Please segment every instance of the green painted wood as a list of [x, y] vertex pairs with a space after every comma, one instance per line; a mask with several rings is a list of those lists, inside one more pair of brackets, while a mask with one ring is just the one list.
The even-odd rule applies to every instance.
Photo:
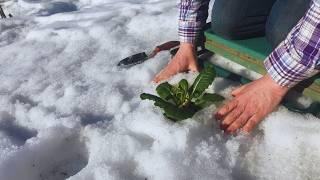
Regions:
[[[214, 34], [210, 29], [205, 32], [206, 39], [205, 48], [213, 52], [221, 55], [232, 61], [233, 61], [247, 68], [260, 74], [265, 74], [266, 72], [264, 67], [263, 62], [268, 55], [272, 52], [272, 48], [268, 43], [265, 37], [254, 38], [243, 40], [228, 40], [218, 36]], [[306, 86], [306, 81], [297, 86], [296, 88], [299, 92], [299, 89], [303, 89], [303, 94], [307, 96], [312, 98], [312, 99], [320, 102], [320, 77], [319, 75], [313, 78], [314, 82], [306, 88], [301, 88]]]
[[269, 55], [272, 51], [272, 48], [267, 41], [265, 37], [260, 37], [243, 40], [228, 40], [216, 35], [210, 30], [209, 30], [205, 32], [206, 39], [207, 38], [211, 40], [214, 40], [223, 44], [225, 44], [232, 48], [242, 50], [240, 51], [245, 52], [253, 56], [263, 59]]
[[258, 73], [263, 74], [265, 73], [265, 69], [263, 65], [263, 61], [272, 50], [264, 37], [248, 39], [249, 40], [236, 40], [238, 41], [227, 40], [218, 36], [214, 34], [210, 31], [206, 31], [205, 34], [207, 39], [206, 44], [206, 48], [212, 51], [222, 55], [227, 58], [252, 70]]

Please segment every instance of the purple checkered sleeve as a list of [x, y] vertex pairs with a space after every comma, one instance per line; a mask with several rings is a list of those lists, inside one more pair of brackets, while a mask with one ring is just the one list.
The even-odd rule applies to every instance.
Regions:
[[180, 42], [183, 42], [194, 43], [197, 36], [201, 29], [205, 24], [208, 16], [208, 11], [209, 1], [211, 0], [180, 0], [179, 5], [178, 3], [179, 9], [179, 30], [178, 28], [179, 38]]
[[268, 73], [277, 83], [283, 86], [291, 87], [295, 85], [301, 81], [310, 77], [318, 73], [320, 69], [320, 25], [320, 4], [317, 2], [312, 2], [310, 7], [304, 16], [298, 23], [291, 31], [286, 38], [267, 58], [264, 63]]

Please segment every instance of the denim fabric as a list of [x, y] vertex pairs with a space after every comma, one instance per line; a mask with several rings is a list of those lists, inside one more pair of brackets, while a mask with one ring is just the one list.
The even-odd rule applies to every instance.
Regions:
[[291, 30], [304, 15], [308, 9], [310, 4], [311, 0], [277, 0], [274, 5], [271, 11], [266, 24], [266, 36], [268, 40], [274, 48], [282, 41], [286, 38], [287, 35]]
[[215, 0], [212, 11], [212, 28], [215, 33], [229, 39], [244, 39], [257, 36], [261, 36], [265, 34], [265, 25], [269, 14], [272, 7], [276, 0]]
[[266, 35], [267, 39], [274, 48], [283, 40], [298, 21], [305, 13], [309, 6], [311, 0], [215, 0], [215, 2], [212, 11], [212, 28], [215, 33], [229, 39], [243, 39]]

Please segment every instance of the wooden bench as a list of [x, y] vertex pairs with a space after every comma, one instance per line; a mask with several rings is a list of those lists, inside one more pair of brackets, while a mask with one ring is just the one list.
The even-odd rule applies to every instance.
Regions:
[[[220, 55], [224, 57], [228, 60], [236, 63], [243, 66], [248, 69], [262, 75], [266, 73], [263, 62], [268, 55], [272, 52], [272, 49], [265, 37], [261, 37], [248, 39], [244, 40], [228, 40], [214, 34], [211, 30], [207, 30], [205, 33], [206, 40], [205, 44], [205, 48], [210, 51]], [[320, 76], [319, 74], [311, 78], [298, 84], [294, 89], [295, 91], [299, 92], [315, 101], [320, 102]]]

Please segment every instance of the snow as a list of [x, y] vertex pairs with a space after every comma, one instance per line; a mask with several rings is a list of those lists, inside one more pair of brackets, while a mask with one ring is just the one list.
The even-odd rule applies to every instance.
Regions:
[[[10, 19], [0, 20], [0, 154], [0, 180], [99, 180], [128, 179], [132, 180], [197, 179], [317, 179], [320, 174], [318, 167], [320, 163], [320, 123], [318, 117], [293, 113], [282, 107], [270, 115], [251, 135], [228, 136], [222, 133], [212, 115], [216, 108], [210, 107], [196, 114], [194, 118], [178, 123], [173, 123], [165, 119], [159, 109], [154, 107], [152, 102], [139, 100], [139, 94], [143, 92], [153, 93], [156, 85], [150, 82], [156, 73], [166, 65], [170, 56], [168, 52], [160, 53], [156, 58], [129, 69], [119, 69], [116, 65], [123, 57], [142, 51], [146, 51], [163, 42], [177, 39], [176, 2], [171, 0], [61, 0], [57, 1], [41, 0], [16, 0], [3, 2], [4, 11], [15, 16]], [[209, 89], [229, 97], [229, 92], [239, 84], [221, 79], [217, 80]], [[198, 75], [190, 73], [176, 75], [169, 81], [176, 82], [183, 77], [191, 81]]]

